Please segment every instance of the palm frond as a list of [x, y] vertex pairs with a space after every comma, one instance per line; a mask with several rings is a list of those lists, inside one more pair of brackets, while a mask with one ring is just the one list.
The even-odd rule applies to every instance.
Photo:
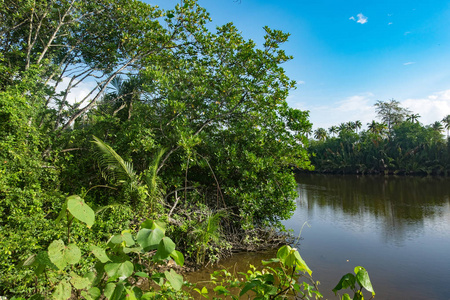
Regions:
[[132, 163], [124, 161], [112, 148], [97, 137], [93, 136], [94, 140], [93, 143], [97, 146], [99, 153], [99, 163], [103, 169], [102, 170], [102, 174], [107, 180], [109, 176], [120, 181], [129, 182], [133, 185], [137, 184], [137, 177], [133, 167]]
[[154, 194], [157, 190], [158, 186], [157, 181], [157, 171], [160, 161], [162, 157], [166, 150], [162, 148], [158, 150], [156, 154], [144, 175], [144, 180], [148, 188], [148, 190], [150, 194]]

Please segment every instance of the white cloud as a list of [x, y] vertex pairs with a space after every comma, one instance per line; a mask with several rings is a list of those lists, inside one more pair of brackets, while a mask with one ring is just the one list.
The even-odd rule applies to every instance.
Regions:
[[412, 33], [408, 31], [404, 33], [405, 36], [410, 34]]
[[306, 83], [305, 81], [300, 80], [298, 81], [297, 82], [298, 85], [302, 85]]
[[357, 23], [363, 24], [367, 23], [368, 19], [368, 18], [361, 13], [357, 14], [357, 19], [353, 16], [352, 16], [348, 19], [351, 20], [358, 22]]
[[320, 127], [327, 129], [332, 126], [345, 122], [360, 120], [364, 127], [375, 118], [376, 114], [373, 105], [375, 99], [373, 93], [365, 93], [357, 95], [351, 96], [331, 104], [327, 105], [320, 105], [312, 106], [303, 103], [296, 106], [297, 108], [310, 111], [310, 120], [313, 124], [313, 128], [316, 129]]
[[[356, 95], [350, 96], [339, 101], [325, 105], [312, 105], [308, 103], [295, 103], [293, 99], [289, 101], [294, 107], [303, 110], [310, 110], [310, 120], [313, 124], [313, 130], [321, 127], [327, 129], [332, 126], [345, 122], [360, 120], [363, 125], [363, 129], [367, 128], [367, 124], [373, 120], [380, 121], [377, 117], [374, 105], [379, 98], [371, 93], [364, 93]], [[411, 98], [403, 100], [398, 99], [403, 107], [408, 109], [413, 113], [417, 113], [421, 116], [419, 121], [425, 125], [428, 125], [441, 120], [446, 116], [450, 114], [450, 89], [438, 92], [423, 98]]]
[[417, 113], [422, 117], [418, 120], [425, 125], [433, 123], [441, 120], [446, 116], [450, 114], [450, 89], [441, 91], [428, 96], [425, 98], [412, 98], [401, 101], [402, 106], [409, 109], [414, 113]]
[[368, 18], [361, 13], [357, 15], [358, 18], [357, 23], [363, 24], [367, 23], [368, 19]]
[[388, 25], [392, 25], [393, 23], [394, 22], [389, 22]]
[[406, 66], [407, 65], [415, 64], [417, 62], [407, 62], [402, 64]]

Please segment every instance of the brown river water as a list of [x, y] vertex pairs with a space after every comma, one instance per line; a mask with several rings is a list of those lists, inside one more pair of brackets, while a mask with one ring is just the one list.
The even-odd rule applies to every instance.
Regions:
[[[283, 222], [287, 229], [292, 229], [295, 236], [301, 235], [299, 250], [301, 255], [313, 272], [314, 279], [321, 282], [319, 289], [326, 299], [339, 299], [330, 291], [338, 282], [341, 276], [352, 271], [355, 266], [364, 266], [368, 272], [376, 294], [375, 299], [442, 300], [450, 300], [450, 178], [440, 177], [418, 177], [335, 175], [304, 174], [297, 177], [298, 187], [297, 209], [291, 218]], [[221, 261], [219, 266], [212, 267], [187, 275], [191, 282], [207, 281], [212, 271], [223, 268], [245, 270], [248, 264], [259, 265], [261, 260], [274, 257], [275, 252], [247, 253], [238, 254], [225, 261]]]

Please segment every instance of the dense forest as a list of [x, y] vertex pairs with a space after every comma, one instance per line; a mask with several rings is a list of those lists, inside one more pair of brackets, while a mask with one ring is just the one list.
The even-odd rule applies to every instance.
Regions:
[[[343, 123], [337, 126], [333, 126], [328, 129], [319, 128], [314, 131], [314, 140], [310, 143], [309, 150], [312, 154], [311, 161], [316, 171], [346, 174], [350, 173], [369, 174], [390, 174], [447, 175], [450, 170], [450, 145], [448, 141], [448, 131], [450, 127], [450, 115], [441, 120], [425, 126], [419, 122], [420, 115], [402, 107], [398, 101], [392, 99], [388, 101], [378, 101], [375, 105], [375, 109], [381, 122], [373, 121], [367, 124], [367, 130], [360, 130], [363, 124], [359, 121]], [[447, 140], [442, 133], [445, 128], [447, 132]]]
[[[92, 244], [105, 243], [113, 234], [136, 229], [145, 219], [158, 220], [168, 225], [166, 232], [190, 261], [200, 264], [208, 262], [233, 249], [251, 247], [263, 239], [266, 229], [278, 225], [293, 212], [296, 184], [291, 168], [310, 169], [306, 135], [311, 129], [308, 113], [289, 107], [286, 102], [287, 93], [296, 86], [286, 75], [281, 65], [292, 58], [279, 47], [289, 38], [288, 34], [267, 27], [263, 45], [246, 40], [232, 24], [226, 24], [213, 31], [208, 29], [209, 14], [193, 0], [186, 0], [168, 12], [140, 1], [118, 0], [82, 1], [74, 0], [48, 0], [0, 1], [0, 295], [23, 295], [53, 289], [56, 277], [34, 277], [32, 268], [20, 268], [20, 264], [34, 253], [44, 262], [51, 241], [65, 238], [58, 243], [78, 242], [81, 249], [87, 250], [87, 241]], [[69, 208], [66, 203], [76, 203], [92, 207], [95, 212], [95, 222], [91, 228], [72, 220], [81, 218], [72, 211], [64, 218], [58, 217]], [[53, 276], [60, 278], [62, 273], [54, 271]], [[48, 262], [45, 270], [55, 266]]]

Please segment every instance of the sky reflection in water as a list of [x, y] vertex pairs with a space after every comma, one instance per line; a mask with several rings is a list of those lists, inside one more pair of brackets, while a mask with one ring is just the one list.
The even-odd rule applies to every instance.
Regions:
[[354, 266], [361, 265], [367, 269], [379, 299], [450, 299], [450, 180], [445, 178], [361, 176], [299, 175], [299, 196], [297, 200], [297, 209], [293, 217], [283, 223], [298, 235], [303, 223], [307, 221], [311, 227], [304, 226], [301, 237], [300, 253], [313, 271], [314, 278], [322, 282], [321, 290], [327, 298], [334, 298], [330, 291], [342, 275], [353, 271]]

